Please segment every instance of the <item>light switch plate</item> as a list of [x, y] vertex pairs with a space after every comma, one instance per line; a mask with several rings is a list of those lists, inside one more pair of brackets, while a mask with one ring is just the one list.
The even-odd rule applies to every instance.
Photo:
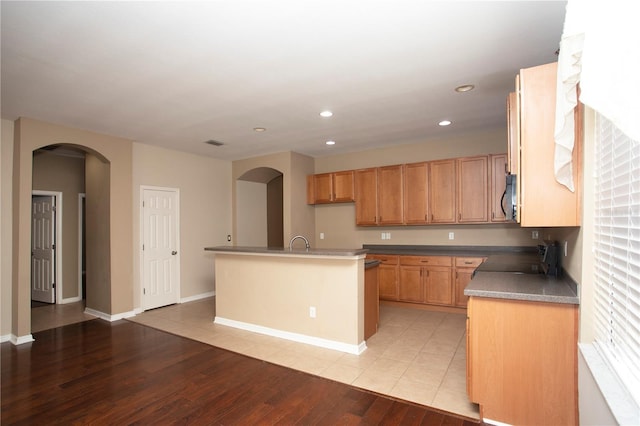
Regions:
[[448, 236], [449, 240], [454, 240], [454, 232], [449, 232]]

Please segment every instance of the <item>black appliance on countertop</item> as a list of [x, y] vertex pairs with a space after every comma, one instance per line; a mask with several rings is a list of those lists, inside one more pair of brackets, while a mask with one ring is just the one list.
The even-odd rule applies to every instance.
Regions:
[[538, 253], [540, 257], [541, 267], [544, 274], [559, 277], [562, 271], [561, 264], [560, 244], [556, 241], [550, 241], [544, 240], [542, 244], [538, 245]]

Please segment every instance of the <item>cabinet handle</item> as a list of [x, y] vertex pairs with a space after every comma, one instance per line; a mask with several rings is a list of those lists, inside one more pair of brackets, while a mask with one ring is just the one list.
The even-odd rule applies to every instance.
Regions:
[[429, 263], [429, 260], [421, 260], [422, 263]]
[[459, 214], [459, 220], [461, 220], [461, 214]]
[[426, 270], [426, 277], [429, 277], [429, 272], [430, 271]]
[[428, 219], [427, 214], [425, 214], [424, 217], [425, 223]]
[[471, 261], [466, 261], [463, 263], [468, 264], [469, 264], [469, 265], [474, 263]]

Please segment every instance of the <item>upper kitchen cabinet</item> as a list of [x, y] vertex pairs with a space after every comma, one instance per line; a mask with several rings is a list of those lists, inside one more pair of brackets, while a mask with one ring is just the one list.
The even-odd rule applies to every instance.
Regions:
[[311, 175], [307, 176], [307, 204], [337, 203], [354, 201], [354, 170], [336, 172]]
[[490, 179], [491, 183], [490, 188], [490, 209], [491, 213], [490, 222], [507, 222], [503, 204], [503, 195], [505, 194], [506, 184], [506, 172], [508, 156], [504, 154], [489, 155], [490, 165]]
[[421, 162], [423, 163], [404, 164], [404, 222], [409, 225], [415, 225], [426, 224], [429, 222], [428, 199], [428, 162]]
[[378, 202], [378, 225], [399, 225], [403, 223], [403, 169], [402, 165], [381, 167], [377, 169], [378, 176], [377, 181], [378, 194], [377, 198]]
[[457, 160], [457, 197], [458, 219], [458, 223], [479, 223], [488, 221], [488, 156], [477, 156], [475, 157], [461, 158]]
[[511, 92], [507, 98], [507, 108], [506, 106], [507, 114], [508, 137], [507, 152], [507, 166], [506, 171], [509, 173], [516, 174], [519, 167], [519, 148], [518, 144], [519, 126], [518, 100], [516, 92]]
[[364, 226], [377, 225], [378, 217], [378, 213], [377, 168], [364, 169], [356, 170], [354, 178], [355, 182], [355, 198], [356, 224]]
[[401, 225], [403, 221], [403, 165], [395, 165], [376, 168], [362, 169], [355, 171], [356, 224], [361, 226], [380, 225]]
[[517, 178], [519, 207], [518, 211], [520, 224], [525, 227], [554, 226], [579, 226], [581, 209], [582, 153], [582, 109], [579, 104], [575, 111], [575, 121], [576, 135], [572, 158], [573, 181], [576, 189], [574, 193], [556, 181], [554, 171], [554, 159], [555, 145], [554, 136], [557, 62], [521, 70], [517, 79], [517, 104], [519, 127], [519, 138], [520, 166], [516, 172]]
[[429, 163], [429, 195], [430, 223], [456, 223], [457, 216], [456, 213], [456, 159], [445, 160], [433, 161]]

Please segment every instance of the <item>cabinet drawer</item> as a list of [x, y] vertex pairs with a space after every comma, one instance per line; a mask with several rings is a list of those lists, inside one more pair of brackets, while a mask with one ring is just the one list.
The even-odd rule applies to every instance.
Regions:
[[398, 265], [399, 263], [399, 256], [397, 255], [386, 255], [372, 254], [368, 254], [366, 258], [378, 260], [383, 264], [390, 265]]
[[485, 259], [486, 258], [478, 257], [456, 257], [455, 260], [455, 266], [458, 267], [476, 267], [480, 265]]
[[452, 266], [452, 258], [448, 256], [400, 256], [400, 263], [403, 265], [434, 266]]

